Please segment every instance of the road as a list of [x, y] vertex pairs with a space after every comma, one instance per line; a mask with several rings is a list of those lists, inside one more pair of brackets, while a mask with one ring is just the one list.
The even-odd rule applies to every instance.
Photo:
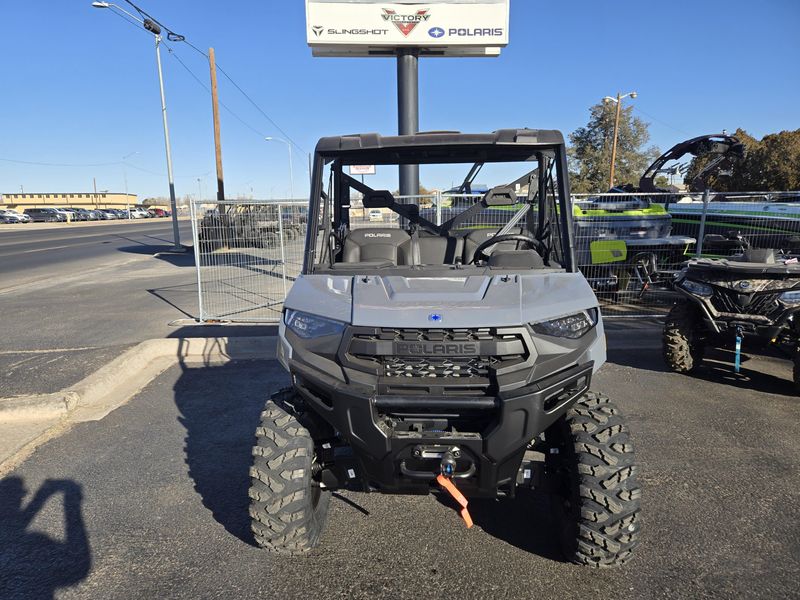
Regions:
[[735, 381], [723, 353], [693, 378], [665, 372], [657, 348], [613, 352], [593, 385], [609, 393], [627, 414], [642, 471], [644, 530], [638, 554], [628, 566], [615, 571], [595, 571], [558, 561], [543, 499], [526, 495], [516, 502], [471, 502], [476, 527], [467, 531], [454, 511], [434, 498], [350, 494], [334, 499], [332, 513], [319, 547], [310, 558], [277, 559], [254, 547], [248, 533], [247, 504], [248, 471], [253, 433], [264, 398], [288, 380], [274, 361], [203, 368], [176, 367], [162, 375], [131, 402], [99, 422], [80, 425], [46, 445], [0, 483], [0, 598], [89, 598], [589, 598], [797, 598], [800, 530], [796, 508], [800, 502], [800, 443], [796, 434], [800, 402], [789, 394], [786, 362], [747, 357], [744, 374]]
[[[168, 219], [129, 222], [43, 227], [36, 224], [7, 227], [0, 230], [0, 310], [4, 334], [0, 339], [0, 397], [18, 394], [53, 392], [76, 382], [129, 346], [145, 339], [169, 335], [171, 321], [196, 315], [197, 293], [192, 254], [154, 258], [154, 254], [172, 246], [172, 226]], [[182, 239], [191, 244], [190, 221], [180, 221]]]
[[[68, 225], [43, 227], [39, 224], [19, 225], [0, 229], [0, 291], [53, 276], [57, 270], [69, 273], [76, 268], [84, 270], [116, 262], [126, 254], [168, 249], [172, 241], [172, 225], [169, 219], [150, 220]], [[191, 245], [191, 228], [189, 220], [182, 220], [179, 227], [182, 241]]]

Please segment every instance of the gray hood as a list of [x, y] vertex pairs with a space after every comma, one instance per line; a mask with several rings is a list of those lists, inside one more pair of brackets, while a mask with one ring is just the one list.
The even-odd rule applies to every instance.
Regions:
[[451, 328], [512, 326], [559, 317], [597, 306], [597, 300], [583, 276], [578, 273], [549, 273], [545, 274], [528, 274], [474, 275], [458, 277], [346, 276], [311, 275], [299, 277], [286, 300], [287, 307], [325, 316], [360, 326], [431, 327]]

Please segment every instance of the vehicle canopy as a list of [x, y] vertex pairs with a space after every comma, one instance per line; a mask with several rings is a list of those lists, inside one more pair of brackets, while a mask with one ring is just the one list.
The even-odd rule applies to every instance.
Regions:
[[[466, 134], [455, 132], [434, 132], [400, 136], [383, 136], [373, 133], [321, 138], [316, 148], [311, 192], [304, 273], [348, 269], [348, 240], [357, 236], [385, 241], [387, 245], [414, 247], [417, 240], [422, 240], [423, 254], [412, 259], [389, 261], [389, 265], [373, 261], [356, 261], [360, 269], [397, 267], [412, 271], [425, 271], [425, 267], [470, 268], [475, 239], [487, 240], [496, 236], [517, 236], [514, 249], [507, 252], [520, 251], [522, 243], [535, 249], [542, 259], [542, 267], [575, 271], [565, 147], [562, 133], [552, 130], [506, 129], [484, 134]], [[349, 165], [374, 165], [379, 166], [420, 165], [421, 181], [447, 191], [434, 196], [443, 201], [437, 205], [431, 195], [402, 197], [395, 191], [397, 169], [380, 169], [374, 178], [379, 182], [370, 186], [346, 173]], [[368, 212], [375, 209], [383, 209], [392, 216], [379, 229], [368, 222]], [[485, 193], [475, 194], [471, 183], [479, 172], [490, 187]], [[442, 247], [444, 259], [425, 259], [426, 248]], [[464, 182], [459, 186], [452, 185], [456, 177]]]

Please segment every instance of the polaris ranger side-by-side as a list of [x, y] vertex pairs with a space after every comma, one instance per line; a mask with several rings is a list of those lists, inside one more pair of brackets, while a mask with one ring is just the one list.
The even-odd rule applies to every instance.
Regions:
[[[468, 498], [482, 497], [513, 501], [521, 488], [549, 493], [562, 547], [568, 560], [597, 567], [619, 565], [629, 559], [640, 535], [639, 488], [632, 444], [621, 412], [602, 394], [590, 391], [592, 376], [606, 360], [604, 333], [596, 296], [576, 266], [564, 139], [558, 131], [520, 129], [483, 134], [435, 133], [386, 137], [370, 134], [323, 138], [316, 146], [303, 271], [287, 295], [277, 357], [290, 374], [293, 386], [274, 394], [262, 414], [253, 455], [250, 515], [255, 539], [264, 548], [282, 554], [302, 554], [317, 545], [326, 520], [331, 492], [340, 489], [403, 494], [452, 494], [469, 526]], [[483, 175], [495, 186], [440, 224], [422, 216], [416, 203], [403, 203], [386, 189], [374, 189], [346, 174], [348, 165], [391, 165], [414, 164], [443, 180], [477, 163], [484, 163]], [[371, 223], [355, 217], [366, 209], [382, 209], [398, 216], [383, 223]], [[351, 212], [351, 199], [361, 195], [363, 206]]]

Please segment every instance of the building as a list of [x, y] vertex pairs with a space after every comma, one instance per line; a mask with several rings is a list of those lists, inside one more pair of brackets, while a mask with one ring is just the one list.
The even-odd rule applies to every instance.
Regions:
[[102, 208], [119, 208], [124, 209], [138, 204], [138, 198], [136, 194], [131, 194], [107, 192], [85, 192], [81, 193], [22, 193], [0, 194], [0, 208], [13, 209], [21, 211], [27, 208], [54, 207], [70, 207], [91, 209]]

